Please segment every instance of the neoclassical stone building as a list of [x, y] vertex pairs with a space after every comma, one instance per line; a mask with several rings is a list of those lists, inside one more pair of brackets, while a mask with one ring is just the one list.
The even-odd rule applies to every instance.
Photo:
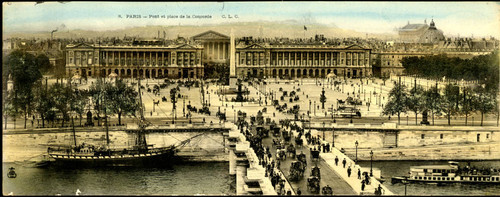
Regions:
[[136, 42], [132, 44], [126, 45], [80, 44], [76, 45], [68, 45], [66, 49], [66, 70], [68, 75], [71, 76], [77, 73], [83, 76], [99, 76], [104, 77], [114, 73], [119, 77], [134, 77], [141, 76], [147, 78], [169, 77], [170, 78], [198, 78], [203, 76], [203, 68], [201, 65], [201, 60], [203, 48], [199, 46], [194, 46], [189, 44], [169, 45], [168, 46], [160, 45], [154, 41], [146, 41], [144, 42]]
[[250, 45], [245, 45], [241, 44], [236, 47], [236, 60], [237, 75], [242, 77], [251, 76], [262, 76], [276, 78], [324, 77], [333, 72], [336, 76], [354, 77], [362, 77], [371, 76], [370, 50], [356, 45], [347, 46], [309, 45], [302, 44], [286, 45], [264, 45], [254, 43]]
[[[158, 40], [144, 40], [118, 44], [85, 44], [67, 45], [66, 50], [66, 71], [69, 76], [77, 74], [84, 76], [100, 76], [104, 77], [114, 73], [119, 77], [134, 77], [141, 76], [147, 78], [202, 78], [204, 74], [204, 67], [208, 65], [229, 65], [230, 53], [230, 37], [213, 31], [207, 31], [182, 42], [169, 42]], [[313, 77], [324, 77], [331, 73], [341, 77], [364, 77], [372, 75], [371, 58], [371, 50], [357, 45], [344, 46], [340, 45], [331, 45], [323, 43], [307, 43], [285, 44], [279, 45], [268, 43], [245, 42], [240, 40], [237, 44], [235, 52], [236, 71], [237, 77], [260, 76], [290, 78]]]

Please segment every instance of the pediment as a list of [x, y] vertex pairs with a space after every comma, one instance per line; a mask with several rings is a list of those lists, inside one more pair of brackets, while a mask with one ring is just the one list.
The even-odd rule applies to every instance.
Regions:
[[252, 44], [252, 45], [242, 48], [245, 49], [264, 49], [266, 48], [258, 44]]
[[197, 48], [193, 46], [188, 44], [184, 44], [180, 45], [174, 48], [179, 49], [195, 49]]
[[366, 49], [358, 45], [351, 45], [345, 48], [346, 49], [361, 49], [359, 50]]
[[68, 48], [79, 49], [87, 49], [94, 48], [94, 46], [84, 43], [80, 43], [76, 44], [72, 46], [68, 46]]
[[194, 36], [192, 38], [195, 40], [225, 40], [230, 39], [230, 37], [220, 33], [211, 30]]

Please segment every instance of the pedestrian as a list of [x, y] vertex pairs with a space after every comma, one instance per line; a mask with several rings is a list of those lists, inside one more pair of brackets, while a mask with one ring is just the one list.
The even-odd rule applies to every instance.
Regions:
[[338, 166], [338, 162], [339, 160], [337, 155], [335, 158], [335, 165]]
[[383, 188], [382, 188], [380, 183], [378, 187], [379, 195], [381, 195], [382, 194]]
[[359, 168], [358, 169], [358, 179], [361, 179], [361, 172]]
[[365, 187], [365, 183], [364, 179], [361, 183], [362, 185], [361, 184], [361, 189], [363, 192]]
[[348, 176], [349, 177], [350, 177], [352, 170], [350, 166], [349, 166], [347, 170]]
[[345, 168], [346, 163], [346, 159], [344, 158], [342, 162], [343, 164], [343, 168]]

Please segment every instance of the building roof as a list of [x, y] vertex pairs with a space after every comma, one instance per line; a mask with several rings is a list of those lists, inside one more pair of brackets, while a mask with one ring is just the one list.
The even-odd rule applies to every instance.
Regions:
[[399, 29], [401, 30], [399, 31], [415, 31], [420, 29], [430, 27], [426, 24], [408, 24], [403, 27]]

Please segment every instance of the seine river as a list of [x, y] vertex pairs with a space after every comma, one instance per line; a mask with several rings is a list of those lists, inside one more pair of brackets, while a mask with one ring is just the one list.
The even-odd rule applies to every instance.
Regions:
[[[5, 195], [11, 192], [15, 195], [75, 195], [76, 190], [80, 190], [82, 195], [198, 195], [235, 195], [235, 179], [228, 174], [229, 164], [225, 162], [210, 162], [208, 163], [193, 163], [175, 164], [170, 167], [160, 168], [132, 168], [128, 167], [92, 168], [78, 169], [47, 167], [49, 168], [38, 168], [28, 167], [19, 163], [3, 163], [3, 194]], [[407, 195], [500, 195], [500, 185], [484, 185], [450, 184], [442, 186], [416, 183], [407, 185]], [[382, 169], [382, 176], [387, 180], [384, 184], [393, 192], [399, 195], [404, 195], [405, 190], [402, 184], [391, 184], [390, 178], [394, 176], [402, 176], [408, 174], [410, 166], [436, 164], [447, 164], [447, 161], [375, 161], [372, 167]], [[471, 162], [471, 166], [500, 168], [500, 161]], [[7, 178], [8, 167], [16, 167], [17, 178]], [[359, 163], [364, 167], [370, 167], [370, 162], [364, 161]], [[467, 162], [460, 162], [461, 166]]]
[[[481, 185], [459, 184], [436, 185], [415, 183], [407, 185], [407, 195], [450, 195], [455, 195], [459, 196], [468, 195], [500, 195], [500, 185]], [[402, 183], [395, 184], [391, 184], [391, 177], [400, 176], [407, 176], [411, 166], [426, 165], [447, 165], [447, 161], [377, 161], [373, 163], [373, 167], [381, 169], [381, 175], [387, 180], [383, 184], [387, 186], [393, 193], [400, 195], [405, 195], [405, 187]], [[488, 168], [492, 167], [495, 168], [500, 169], [500, 161], [471, 161], [470, 165], [479, 168], [483, 167]], [[370, 161], [362, 161], [364, 162], [359, 162], [362, 167], [370, 167]], [[467, 161], [460, 161], [460, 166], [466, 165]]]
[[[6, 195], [11, 192], [15, 195], [75, 195], [77, 190], [81, 190], [81, 195], [195, 195], [199, 194], [216, 195], [235, 195], [235, 180], [229, 174], [229, 164], [225, 162], [210, 162], [208, 163], [195, 163], [175, 164], [170, 167], [160, 168], [136, 168], [122, 167], [106, 168], [84, 169], [62, 169], [53, 167], [43, 168], [35, 168], [17, 163], [3, 163], [3, 194]], [[7, 178], [7, 172], [10, 167], [16, 168], [17, 178]]]

